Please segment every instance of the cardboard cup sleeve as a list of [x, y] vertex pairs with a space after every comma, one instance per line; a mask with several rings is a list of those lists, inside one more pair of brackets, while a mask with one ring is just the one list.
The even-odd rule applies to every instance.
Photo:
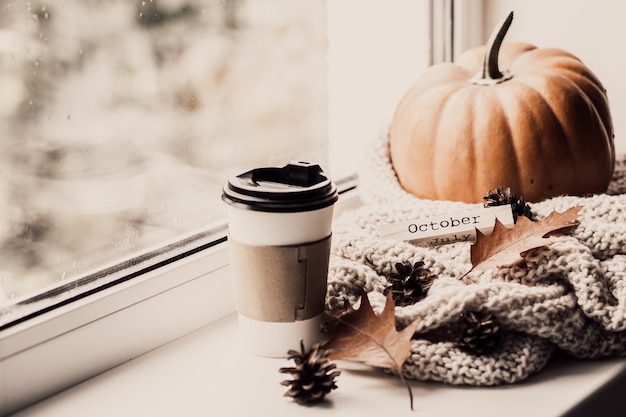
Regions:
[[331, 238], [329, 237], [315, 242], [289, 246], [256, 246], [246, 244], [229, 239], [235, 306], [238, 313], [255, 320], [270, 322], [292, 322], [310, 319], [322, 313], [324, 309]]

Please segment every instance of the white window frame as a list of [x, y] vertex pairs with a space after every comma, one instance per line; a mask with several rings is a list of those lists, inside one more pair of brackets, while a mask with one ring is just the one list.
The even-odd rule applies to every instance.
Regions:
[[[0, 331], [0, 416], [12, 412], [116, 366], [212, 322], [233, 312], [225, 223], [219, 223], [189, 236], [190, 244], [177, 251], [150, 251], [151, 257], [144, 262], [125, 265], [114, 285], [96, 286], [51, 309]], [[474, 36], [464, 35], [465, 40], [480, 37], [480, 26], [471, 20], [481, 13], [482, 0], [422, 0], [429, 4], [431, 19], [431, 63], [435, 63], [446, 42], [435, 45], [436, 40], [445, 38], [449, 44], [456, 34], [455, 46], [460, 40], [459, 34], [473, 27]], [[358, 166], [353, 161], [340, 175], [344, 179], [336, 180], [342, 193], [336, 208], [336, 215], [359, 203], [356, 177], [352, 175]], [[345, 157], [342, 148], [359, 149], [364, 146], [363, 140], [358, 134], [345, 136], [340, 132], [329, 134], [331, 152], [339, 156], [330, 159], [330, 166], [343, 163]], [[401, 8], [416, 0], [376, 0], [391, 7]], [[436, 19], [440, 15], [448, 16], [454, 10], [453, 24], [439, 25]], [[330, 102], [329, 114], [339, 110]], [[362, 5], [361, 0], [327, 0], [353, 2]], [[172, 247], [181, 248], [180, 244], [173, 242]], [[120, 269], [113, 265], [112, 270]]]

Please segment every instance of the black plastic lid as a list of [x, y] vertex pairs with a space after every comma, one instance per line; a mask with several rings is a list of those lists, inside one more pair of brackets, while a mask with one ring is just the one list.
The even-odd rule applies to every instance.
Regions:
[[270, 212], [297, 212], [314, 210], [330, 206], [337, 201], [337, 189], [319, 165], [299, 161], [290, 163], [282, 167], [274, 167], [258, 168], [230, 178], [228, 182], [223, 189], [222, 199], [227, 203], [243, 209]]

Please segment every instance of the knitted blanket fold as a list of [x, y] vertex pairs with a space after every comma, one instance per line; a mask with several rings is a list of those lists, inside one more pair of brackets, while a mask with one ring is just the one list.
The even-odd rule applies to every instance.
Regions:
[[[618, 158], [613, 179], [607, 193], [588, 197], [561, 196], [530, 205], [536, 219], [543, 218], [553, 211], [563, 211], [580, 204], [579, 226], [542, 250], [532, 251], [526, 259], [526, 267], [508, 267], [466, 274], [471, 268], [469, 242], [430, 247], [379, 237], [376, 231], [380, 225], [474, 209], [483, 205], [419, 199], [404, 191], [398, 181], [390, 161], [387, 136], [383, 134], [369, 147], [359, 174], [362, 206], [344, 214], [334, 222], [326, 309], [333, 314], [342, 312], [346, 302], [355, 303], [363, 290], [367, 293], [376, 312], [382, 311], [385, 300], [383, 293], [388, 284], [387, 277], [397, 263], [421, 263], [436, 277], [425, 298], [409, 306], [395, 308], [398, 325], [403, 326], [417, 320], [416, 338], [403, 368], [404, 376], [411, 379], [439, 381], [452, 384], [491, 385], [517, 382], [542, 369], [557, 350], [583, 359], [626, 355], [626, 154]], [[453, 340], [435, 340], [419, 337], [458, 322], [462, 313], [471, 311], [490, 314], [499, 324], [499, 338], [495, 346], [485, 354], [462, 348]]]

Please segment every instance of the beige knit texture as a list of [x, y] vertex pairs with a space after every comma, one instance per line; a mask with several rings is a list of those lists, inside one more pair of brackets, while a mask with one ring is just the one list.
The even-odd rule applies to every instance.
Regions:
[[364, 205], [341, 216], [334, 224], [326, 309], [333, 314], [339, 313], [348, 301], [355, 304], [363, 289], [367, 292], [375, 310], [382, 311], [385, 299], [383, 292], [387, 284], [385, 277], [397, 262], [422, 262], [437, 277], [425, 299], [407, 307], [396, 307], [397, 322], [403, 326], [417, 319], [417, 334], [425, 333], [456, 321], [464, 310], [493, 313], [499, 324], [501, 337], [494, 351], [480, 355], [462, 349], [452, 342], [432, 342], [416, 339], [403, 369], [406, 378], [470, 385], [495, 385], [520, 381], [543, 368], [557, 350], [582, 359], [626, 355], [626, 155], [618, 158], [614, 178], [606, 194], [584, 197], [561, 196], [530, 205], [537, 220], [555, 210], [560, 212], [579, 204], [583, 207], [579, 215], [580, 224], [571, 235], [561, 237], [544, 250], [535, 250], [528, 256], [526, 268], [510, 267], [466, 275], [471, 268], [469, 243], [459, 243], [434, 247], [419, 246], [378, 236], [377, 228], [384, 224], [452, 213], [482, 206], [455, 202], [418, 199], [404, 191], [398, 182], [390, 162], [386, 135], [382, 135], [369, 147], [361, 168], [359, 187]]

